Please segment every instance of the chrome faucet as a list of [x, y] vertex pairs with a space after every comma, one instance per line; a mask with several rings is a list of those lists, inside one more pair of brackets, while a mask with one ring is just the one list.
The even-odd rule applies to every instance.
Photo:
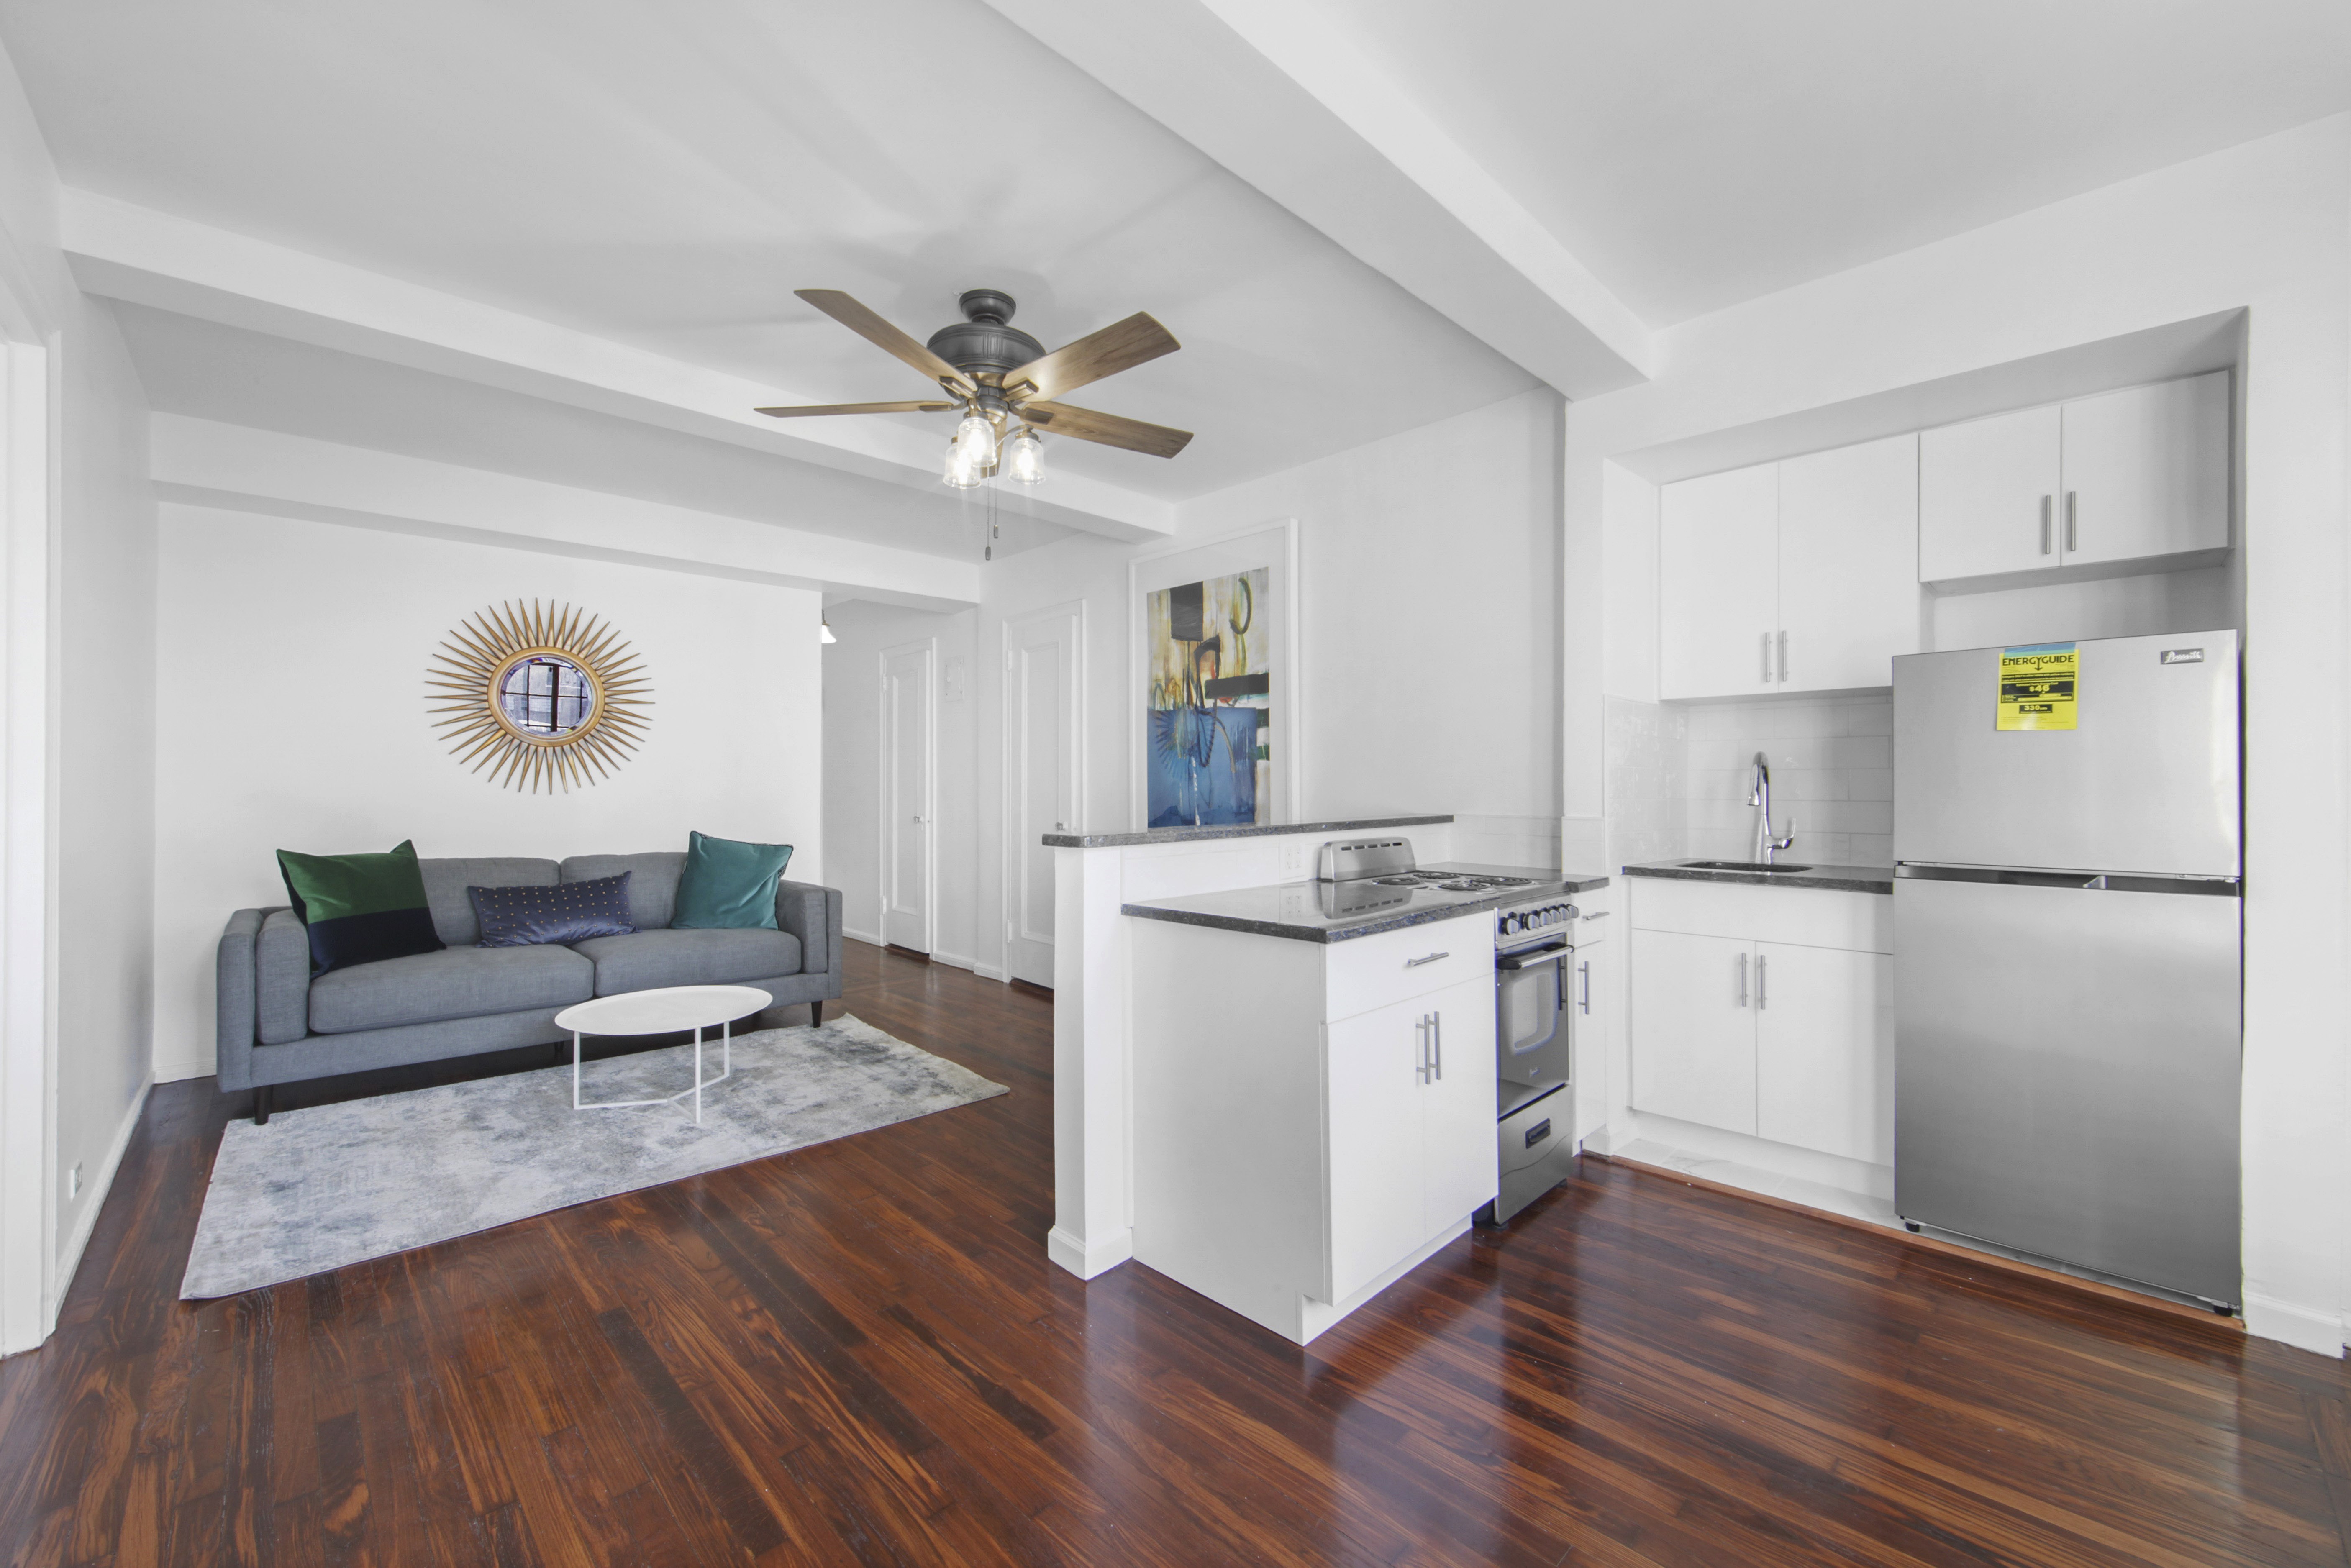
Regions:
[[1758, 808], [1750, 861], [1769, 866], [1775, 852], [1790, 849], [1793, 841], [1792, 819], [1788, 822], [1788, 835], [1775, 840], [1771, 833], [1770, 775], [1765, 754], [1758, 752], [1754, 758], [1749, 804]]

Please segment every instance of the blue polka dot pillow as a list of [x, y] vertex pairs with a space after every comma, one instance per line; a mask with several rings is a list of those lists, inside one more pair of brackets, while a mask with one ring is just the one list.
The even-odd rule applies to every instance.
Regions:
[[469, 886], [467, 892], [480, 925], [479, 946], [489, 947], [574, 943], [593, 937], [631, 934], [636, 929], [629, 921], [629, 887], [632, 872], [604, 879], [532, 885], [489, 887]]

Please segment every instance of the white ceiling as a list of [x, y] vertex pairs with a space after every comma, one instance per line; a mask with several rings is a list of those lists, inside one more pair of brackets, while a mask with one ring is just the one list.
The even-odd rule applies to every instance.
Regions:
[[1651, 327], [1666, 326], [2158, 168], [2351, 108], [2351, 5], [2345, 0], [1494, 0], [1446, 7], [1438, 27], [1425, 0], [1320, 0], [1335, 24]]
[[1049, 463], [1162, 500], [1198, 495], [1496, 401], [1534, 380], [975, 0], [915, 0], [882, 9], [810, 0], [411, 0], [400, 5], [287, 5], [269, 0], [20, 0], [0, 11], [0, 28], [68, 183], [832, 402], [923, 396], [923, 380], [790, 297], [796, 286], [846, 288], [921, 339], [953, 319], [962, 287], [999, 285], [1019, 298], [1019, 324], [1052, 347], [1142, 308], [1162, 319], [1185, 349], [1087, 391], [1078, 402], [1199, 433], [1173, 462], [1049, 438]]
[[[981, 555], [986, 524], [983, 492], [913, 488], [808, 464], [782, 461], [749, 448], [423, 371], [128, 303], [115, 308], [152, 409], [402, 455], [940, 556], [977, 560]], [[1071, 529], [1003, 511], [997, 551], [1007, 556], [1067, 537]]]

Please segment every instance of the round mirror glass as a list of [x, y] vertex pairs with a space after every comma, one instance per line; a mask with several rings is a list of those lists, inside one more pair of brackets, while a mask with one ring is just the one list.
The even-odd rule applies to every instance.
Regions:
[[513, 729], [526, 736], [552, 738], [562, 737], [582, 727], [595, 716], [596, 689], [581, 668], [569, 660], [553, 654], [536, 654], [509, 665], [499, 678], [496, 697], [501, 716]]

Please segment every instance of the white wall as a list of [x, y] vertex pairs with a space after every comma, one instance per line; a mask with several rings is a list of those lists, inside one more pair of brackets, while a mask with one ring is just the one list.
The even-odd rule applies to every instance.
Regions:
[[2244, 309], [2242, 556], [2247, 655], [2247, 825], [2244, 1258], [2249, 1323], [2256, 1333], [2339, 1350], [2351, 1289], [2344, 1266], [2351, 1232], [2351, 1114], [2346, 1114], [2346, 937], [2351, 937], [2351, 648], [2346, 648], [2346, 417], [2351, 415], [2351, 118], [2338, 117], [2118, 184], [1678, 326], [1658, 336], [1659, 375], [1646, 385], [1574, 404], [1566, 415], [1565, 545], [1568, 624], [1609, 623], [1605, 639], [1568, 643], [1562, 787], [1569, 816], [1600, 812], [1604, 798], [1604, 694], [1653, 697], [1652, 568], [1640, 485], [1611, 471], [1628, 455], [2220, 312]]
[[1769, 759], [1773, 835], [1794, 835], [1794, 843], [1779, 857], [1792, 863], [1891, 864], [1893, 710], [1890, 693], [1799, 698], [1759, 698], [1687, 705], [1685, 766], [1681, 776], [1684, 857], [1749, 859], [1758, 810], [1748, 803], [1753, 759], [1760, 752]]
[[[823, 882], [821, 695], [816, 591], [173, 504], [162, 507], [159, 621], [156, 835], [155, 1059], [159, 1077], [193, 1076], [214, 1070], [214, 945], [234, 909], [286, 903], [272, 852], [381, 850], [413, 838], [421, 855], [538, 855], [683, 849], [690, 828], [730, 838], [795, 843], [789, 877]], [[611, 779], [569, 793], [528, 795], [493, 787], [457, 764], [429, 723], [424, 675], [438, 642], [465, 616], [496, 601], [536, 597], [580, 605], [616, 625], [645, 662], [653, 704], [648, 741]]]
[[[57, 177], [12, 64], [0, 53], [0, 282], [28, 318], [16, 325], [50, 353], [47, 691], [44, 713], [11, 714], [11, 728], [47, 734], [48, 842], [45, 1070], [11, 1074], [9, 1094], [34, 1084], [46, 1103], [23, 1117], [12, 1098], [5, 1115], [4, 1288], [8, 1307], [0, 1349], [18, 1350], [47, 1331], [131, 1133], [147, 1081], [154, 768], [152, 697], [154, 511], [145, 488], [145, 398], [110, 309], [75, 288], [57, 244]], [[81, 1193], [69, 1197], [68, 1173], [80, 1167]], [[30, 1330], [16, 1302], [37, 1300]]]
[[883, 651], [925, 640], [935, 642], [934, 706], [937, 727], [935, 832], [936, 927], [935, 958], [965, 968], [974, 967], [976, 873], [974, 648], [977, 611], [939, 615], [855, 601], [833, 606], [829, 618], [838, 641], [822, 648], [825, 744], [823, 810], [829, 881], [843, 892], [844, 930], [864, 941], [880, 941], [880, 671]]

